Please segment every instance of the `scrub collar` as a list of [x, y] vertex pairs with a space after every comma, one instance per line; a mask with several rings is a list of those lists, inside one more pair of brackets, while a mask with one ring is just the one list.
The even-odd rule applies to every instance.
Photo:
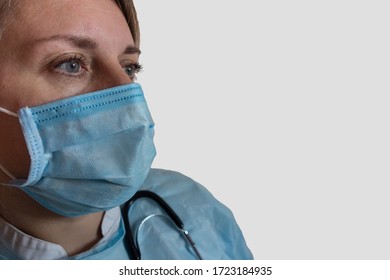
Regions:
[[[17, 259], [40, 260], [68, 259], [69, 257], [63, 247], [57, 244], [35, 238], [23, 232], [6, 221], [0, 216], [0, 251], [4, 248]], [[101, 230], [103, 238], [89, 250], [92, 250], [101, 244], [108, 241], [115, 233], [118, 229], [120, 224], [121, 216], [119, 206], [105, 212], [101, 226]], [[86, 252], [80, 253], [85, 254]]]

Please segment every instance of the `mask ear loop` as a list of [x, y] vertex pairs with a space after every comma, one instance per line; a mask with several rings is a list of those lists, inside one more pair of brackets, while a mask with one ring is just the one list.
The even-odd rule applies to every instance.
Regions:
[[11, 174], [1, 163], [0, 165], [0, 170], [7, 176], [11, 179], [14, 180], [17, 178]]
[[0, 112], [2, 112], [10, 116], [12, 116], [18, 118], [18, 114], [14, 112], [8, 110], [4, 108], [0, 107]]

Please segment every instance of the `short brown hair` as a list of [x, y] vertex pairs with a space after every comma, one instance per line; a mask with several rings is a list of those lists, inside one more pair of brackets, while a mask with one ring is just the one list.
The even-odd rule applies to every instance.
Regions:
[[137, 13], [134, 5], [133, 0], [115, 0], [115, 1], [121, 10], [124, 15], [126, 19], [132, 35], [134, 42], [137, 47], [139, 47], [140, 43], [140, 31], [139, 24], [137, 16]]
[[0, 38], [7, 24], [8, 20], [11, 15], [11, 13], [16, 6], [17, 6], [18, 0], [0, 0]]

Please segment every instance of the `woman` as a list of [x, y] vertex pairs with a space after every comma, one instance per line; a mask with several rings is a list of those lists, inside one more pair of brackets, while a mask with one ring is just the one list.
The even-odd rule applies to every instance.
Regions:
[[[201, 185], [178, 173], [150, 168], [155, 154], [153, 142], [153, 124], [140, 85], [133, 83], [141, 67], [138, 62], [140, 51], [138, 22], [132, 1], [94, 0], [68, 0], [10, 1], [0, 0], [0, 7], [0, 111], [0, 127], [2, 134], [0, 145], [0, 259], [127, 259], [131, 258], [154, 259], [250, 259], [252, 256], [230, 211], [211, 196]], [[185, 230], [180, 231], [164, 209], [151, 197], [156, 194], [169, 204], [184, 222]], [[147, 190], [148, 197], [132, 201], [130, 210], [124, 204], [140, 190]]]

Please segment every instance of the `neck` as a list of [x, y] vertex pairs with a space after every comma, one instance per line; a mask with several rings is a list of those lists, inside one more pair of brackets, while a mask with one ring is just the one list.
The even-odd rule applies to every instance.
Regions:
[[62, 246], [69, 256], [77, 254], [89, 249], [100, 240], [102, 236], [100, 228], [104, 213], [100, 212], [78, 217], [70, 218], [58, 215], [48, 210], [36, 202], [22, 191], [14, 187], [0, 186], [0, 214], [3, 218], [23, 232], [36, 238], [51, 242]]

